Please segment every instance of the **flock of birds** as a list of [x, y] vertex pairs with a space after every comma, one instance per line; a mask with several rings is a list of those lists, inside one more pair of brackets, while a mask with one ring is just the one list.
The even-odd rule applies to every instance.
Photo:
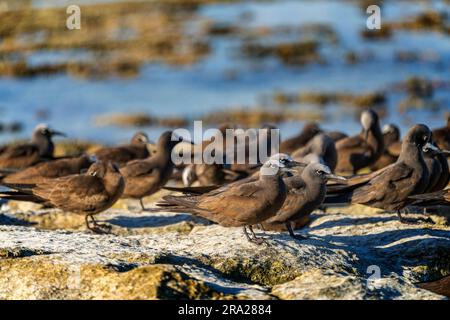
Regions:
[[[308, 123], [298, 135], [280, 143], [280, 150], [264, 161], [259, 159], [257, 164], [202, 164], [174, 165], [171, 156], [172, 152], [180, 143], [191, 148], [193, 143], [179, 138], [174, 141], [172, 131], [164, 132], [153, 146], [144, 132], [137, 132], [128, 145], [101, 148], [93, 153], [55, 158], [52, 137], [63, 134], [43, 125], [36, 126], [30, 143], [0, 147], [0, 184], [4, 187], [0, 194], [0, 198], [21, 201], [30, 201], [85, 216], [87, 228], [98, 233], [109, 232], [108, 226], [97, 222], [94, 216], [112, 206], [120, 198], [138, 199], [143, 210], [191, 213], [226, 227], [242, 227], [248, 240], [257, 244], [263, 243], [265, 239], [254, 234], [254, 226], [264, 230], [288, 231], [293, 238], [304, 239], [294, 232], [315, 209], [356, 203], [397, 213], [402, 223], [418, 223], [403, 216], [406, 207], [412, 205], [426, 208], [437, 205], [450, 206], [450, 189], [446, 189], [450, 179], [448, 159], [450, 151], [450, 115], [445, 127], [433, 130], [422, 124], [412, 125], [401, 140], [399, 128], [391, 123], [381, 128], [377, 113], [371, 109], [361, 112], [362, 132], [352, 137], [340, 132], [326, 132], [317, 123]], [[155, 208], [145, 209], [142, 199], [157, 192], [162, 188], [183, 194], [163, 196]], [[184, 187], [171, 187], [166, 185], [170, 179], [182, 180]], [[220, 129], [220, 134], [224, 134], [227, 128], [236, 128], [235, 124], [225, 124]], [[201, 142], [202, 151], [215, 139]], [[358, 174], [360, 169], [371, 168], [370, 173]], [[272, 125], [263, 128], [272, 129]]]

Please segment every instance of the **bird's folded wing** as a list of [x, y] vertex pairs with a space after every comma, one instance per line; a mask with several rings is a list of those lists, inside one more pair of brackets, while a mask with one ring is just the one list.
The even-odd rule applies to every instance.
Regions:
[[331, 194], [340, 193], [352, 190], [367, 183], [373, 179], [380, 175], [391, 167], [395, 165], [395, 163], [385, 167], [381, 169], [367, 174], [355, 175], [350, 177], [346, 177], [347, 179], [345, 184], [334, 182], [327, 182], [327, 194]]
[[151, 161], [147, 160], [135, 160], [130, 162], [125, 166], [120, 169], [120, 171], [124, 177], [137, 177], [145, 175], [149, 175], [156, 174], [155, 166]]
[[210, 186], [205, 186], [185, 187], [171, 187], [167, 186], [163, 187], [162, 188], [166, 190], [180, 192], [186, 194], [198, 195], [207, 193], [217, 189], [221, 187], [217, 185], [212, 185]]
[[19, 145], [6, 148], [3, 151], [0, 155], [0, 157], [8, 158], [27, 157], [28, 157], [34, 154], [38, 155], [39, 151], [37, 147], [33, 145], [29, 144], [25, 144], [23, 145]]
[[104, 185], [101, 179], [97, 177], [89, 175], [75, 175], [44, 182], [39, 184], [33, 189], [33, 193], [41, 198], [48, 200], [54, 206], [67, 211], [86, 211], [93, 210], [107, 202], [109, 198], [104, 188]]
[[242, 207], [247, 209], [261, 205], [261, 199], [260, 199], [254, 195], [264, 190], [259, 184], [247, 183], [248, 184], [238, 185], [228, 189], [219, 194], [214, 195], [206, 194], [201, 196], [201, 200], [198, 204], [199, 208], [214, 214], [223, 215], [235, 219], [237, 219], [243, 213]]
[[412, 176], [414, 169], [401, 162], [389, 167], [378, 174], [365, 185], [355, 190], [352, 196], [352, 201], [356, 203], [368, 203], [372, 201], [378, 201], [388, 197], [393, 201], [399, 200], [405, 198], [403, 190], [409, 187], [411, 182], [408, 178]]

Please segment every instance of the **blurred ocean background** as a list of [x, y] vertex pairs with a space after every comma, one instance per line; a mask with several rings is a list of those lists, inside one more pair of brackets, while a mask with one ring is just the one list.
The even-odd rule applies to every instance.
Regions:
[[[303, 115], [276, 121], [284, 138], [297, 133], [306, 120], [318, 120], [325, 129], [357, 133], [360, 129], [358, 114], [367, 106], [373, 107], [381, 113], [383, 123], [397, 123], [404, 132], [412, 123], [423, 122], [434, 128], [444, 126], [444, 116], [450, 111], [450, 3], [446, 1], [373, 1], [381, 7], [382, 30], [372, 36], [366, 27], [367, 7], [371, 1], [292, 0], [254, 1], [100, 1], [75, 1], [81, 7], [81, 30], [66, 30], [65, 25], [65, 7], [73, 1], [0, 1], [0, 123], [4, 126], [18, 124], [16, 130], [3, 130], [0, 137], [2, 143], [15, 139], [27, 138], [36, 123], [44, 122], [67, 133], [71, 139], [92, 140], [103, 143], [117, 143], [127, 141], [138, 128], [147, 132], [153, 141], [166, 128], [165, 121], [135, 125], [112, 124], [101, 120], [111, 114], [146, 115], [160, 119], [185, 119], [184, 127], [214, 112], [236, 110], [261, 110]], [[338, 95], [358, 96], [360, 100], [347, 103]]]

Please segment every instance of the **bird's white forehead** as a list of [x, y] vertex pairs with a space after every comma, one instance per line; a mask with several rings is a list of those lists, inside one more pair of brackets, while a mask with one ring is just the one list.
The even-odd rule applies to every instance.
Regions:
[[37, 130], [49, 129], [49, 126], [47, 124], [41, 123], [42, 124], [38, 124], [35, 128]]
[[382, 132], [389, 132], [393, 130], [393, 126], [390, 124], [385, 124], [382, 128]]
[[361, 115], [361, 124], [362, 124], [364, 128], [369, 128], [371, 126], [373, 119], [372, 113], [368, 111], [363, 111]]
[[276, 154], [271, 156], [270, 159], [270, 160], [274, 160], [276, 161], [286, 159], [284, 160], [288, 160], [292, 161], [292, 158], [287, 154], [282, 153], [278, 153]]

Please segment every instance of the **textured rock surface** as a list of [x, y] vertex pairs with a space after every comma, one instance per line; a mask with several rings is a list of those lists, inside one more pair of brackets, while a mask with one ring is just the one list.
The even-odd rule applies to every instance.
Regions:
[[[298, 232], [309, 237], [306, 241], [295, 241], [285, 233], [264, 233], [268, 242], [260, 247], [247, 242], [240, 229], [223, 228], [187, 214], [137, 212], [133, 209], [129, 210], [125, 201], [97, 218], [112, 225], [112, 235], [97, 235], [86, 231], [81, 217], [56, 211], [14, 206], [4, 208], [0, 220], [0, 299], [20, 299], [25, 298], [46, 299], [63, 298], [88, 299], [121, 298], [140, 299], [170, 298], [211, 299], [246, 298], [259, 299], [442, 299], [446, 297], [421, 288], [420, 282], [437, 280], [450, 273], [450, 228], [445, 225], [443, 217], [431, 216], [438, 223], [409, 225], [399, 223], [395, 215], [383, 213], [357, 206], [349, 208], [338, 208], [313, 215], [312, 224]], [[380, 279], [375, 277], [379, 269]]]

